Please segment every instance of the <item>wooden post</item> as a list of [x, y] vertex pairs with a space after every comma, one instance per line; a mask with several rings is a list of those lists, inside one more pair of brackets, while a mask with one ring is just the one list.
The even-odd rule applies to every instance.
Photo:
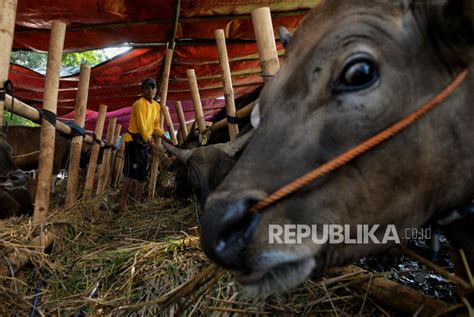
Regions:
[[[222, 69], [222, 76], [224, 84], [224, 95], [225, 99], [227, 116], [236, 118], [236, 111], [234, 98], [234, 94], [231, 74], [226, 45], [224, 30], [220, 29], [215, 31], [215, 35], [218, 49], [219, 57], [220, 64]], [[235, 122], [228, 122], [228, 127], [230, 140], [234, 140], [239, 131], [238, 124]]]
[[124, 158], [125, 143], [122, 139], [120, 145], [117, 155], [114, 168], [114, 178], [112, 182], [112, 186], [117, 187], [118, 187], [123, 168]]
[[[152, 161], [150, 169], [150, 179], [148, 187], [148, 194], [147, 196], [148, 200], [152, 200], [155, 196], [156, 184], [158, 173], [159, 160], [157, 155], [153, 155], [152, 157]], [[154, 137], [154, 144], [158, 144], [159, 140], [159, 138], [155, 136]]]
[[180, 134], [184, 142], [185, 141], [188, 134], [188, 130], [186, 124], [184, 114], [181, 103], [180, 101], [176, 101], [175, 105], [175, 109], [178, 117], [179, 122]]
[[[14, 34], [14, 30], [17, 7], [17, 0], [0, 0], [0, 73], [0, 88], [3, 88], [4, 83], [8, 78], [8, 74], [10, 67], [10, 59], [11, 53]], [[3, 126], [5, 95], [0, 91], [0, 128]]]
[[[76, 201], [78, 184], [80, 159], [83, 140], [83, 136], [75, 136], [71, 142], [71, 152], [69, 162], [66, 195], [66, 205], [71, 205]], [[90, 82], [90, 68], [87, 64], [82, 64], [81, 67], [76, 102], [74, 123], [83, 128], [85, 124], [85, 111], [87, 106], [89, 82]]]
[[169, 135], [170, 133], [170, 138], [174, 144], [177, 144], [176, 133], [174, 129], [173, 122], [170, 115], [169, 110], [167, 106], [162, 104], [161, 107], [162, 114], [163, 114], [168, 127]]
[[[100, 149], [100, 145], [96, 143], [93, 143], [88, 166], [84, 191], [84, 199], [89, 200], [92, 198], [92, 191], [94, 183], [98, 157]], [[97, 139], [102, 140], [103, 130], [106, 115], [107, 107], [106, 105], [100, 105], [97, 119], [96, 123], [95, 132]]]
[[[43, 118], [41, 121], [41, 131], [40, 152], [38, 168], [38, 173], [33, 220], [33, 224], [40, 224], [46, 219], [49, 208], [49, 202], [51, 187], [55, 139], [56, 131], [55, 126]], [[54, 21], [52, 27], [49, 45], [47, 68], [44, 91], [44, 101], [43, 108], [55, 114], [56, 115], [61, 64], [66, 28], [66, 23], [59, 21]]]
[[164, 119], [166, 121], [171, 140], [175, 144], [177, 144], [177, 141], [173, 124], [167, 105], [167, 96], [170, 71], [173, 53], [173, 49], [167, 49], [166, 53], [165, 64], [162, 81], [160, 100], [161, 104], [161, 108]]
[[279, 61], [276, 46], [270, 11], [269, 7], [263, 7], [253, 11], [251, 15], [258, 49], [263, 78], [266, 83], [278, 71], [279, 67]]
[[203, 133], [206, 127], [204, 117], [201, 100], [199, 92], [198, 85], [194, 69], [188, 69], [187, 71], [187, 75], [191, 91], [194, 108], [196, 116], [195, 116], [198, 126], [200, 133]]
[[109, 161], [109, 168], [107, 169], [106, 186], [106, 187], [110, 187], [111, 182], [115, 166], [115, 163], [118, 151], [118, 141], [121, 131], [122, 125], [120, 124], [116, 124], [115, 129], [113, 141], [114, 149], [112, 149]]
[[[111, 152], [111, 148], [109, 147], [103, 150], [102, 162], [99, 169], [98, 176], [98, 183], [96, 193], [98, 195], [104, 192], [107, 182], [107, 175], [108, 171]], [[115, 130], [115, 126], [117, 121], [116, 117], [109, 119], [107, 133], [106, 145], [111, 145], [113, 142]]]
[[[175, 144], [179, 143], [177, 141], [173, 124], [167, 105], [167, 97], [169, 78], [172, 59], [173, 49], [168, 48], [166, 52], [165, 65], [164, 69], [163, 74], [160, 99], [161, 105], [162, 118], [166, 121], [171, 140]], [[148, 200], [153, 199], [155, 193], [156, 185], [156, 181], [158, 173], [157, 169], [159, 164], [157, 156], [153, 154], [152, 159], [149, 182], [148, 191]], [[156, 145], [160, 144], [160, 138], [154, 138], [154, 144]]]

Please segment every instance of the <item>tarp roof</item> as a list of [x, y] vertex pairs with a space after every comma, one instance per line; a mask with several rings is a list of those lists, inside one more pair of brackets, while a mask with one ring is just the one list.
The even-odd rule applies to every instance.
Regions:
[[[178, 0], [88, 0], [74, 1], [52, 0], [18, 0], [14, 42], [14, 49], [47, 50], [51, 25], [54, 20], [64, 21], [67, 25], [65, 51], [80, 51], [107, 47], [126, 43], [135, 48], [92, 69], [88, 103], [88, 128], [92, 129], [95, 117], [91, 111], [96, 111], [101, 103], [108, 106], [108, 116], [117, 116], [120, 122], [127, 126], [131, 104], [140, 96], [139, 82], [145, 77], [154, 77], [159, 83], [164, 66], [166, 44], [174, 39], [176, 44], [170, 74], [168, 101], [173, 121], [177, 123], [174, 107], [174, 101], [182, 101], [187, 120], [194, 117], [186, 70], [191, 68], [195, 69], [206, 118], [212, 116], [223, 104], [223, 100], [215, 99], [223, 95], [222, 82], [214, 31], [220, 28], [225, 31], [235, 94], [240, 95], [250, 92], [262, 83], [255, 39], [250, 13], [255, 9], [264, 6], [270, 6], [275, 32], [281, 24], [291, 30], [295, 29], [309, 9], [317, 4], [318, 0], [283, 1], [277, 0], [179, 0], [179, 15], [175, 14]], [[15, 86], [16, 97], [31, 105], [42, 107], [44, 77], [38, 73], [13, 64], [9, 76]], [[61, 78], [58, 105], [58, 115], [72, 117], [77, 89], [78, 75]], [[283, 54], [282, 46], [278, 44], [279, 55]]]

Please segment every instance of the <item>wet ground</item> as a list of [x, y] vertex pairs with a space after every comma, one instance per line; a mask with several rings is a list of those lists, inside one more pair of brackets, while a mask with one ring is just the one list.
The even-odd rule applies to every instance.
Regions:
[[[356, 265], [373, 272], [400, 272], [386, 276], [391, 280], [397, 281], [399, 283], [413, 288], [435, 298], [451, 303], [458, 303], [458, 298], [455, 285], [447, 280], [443, 277], [426, 268], [419, 262], [407, 256], [404, 256], [399, 248], [393, 248], [380, 255], [365, 258], [356, 262]], [[407, 246], [421, 256], [430, 260], [437, 265], [451, 272], [453, 266], [450, 253], [450, 246], [445, 237], [441, 235], [440, 238], [441, 246], [439, 255], [435, 257], [430, 247], [430, 241], [425, 241], [424, 239], [410, 240]]]

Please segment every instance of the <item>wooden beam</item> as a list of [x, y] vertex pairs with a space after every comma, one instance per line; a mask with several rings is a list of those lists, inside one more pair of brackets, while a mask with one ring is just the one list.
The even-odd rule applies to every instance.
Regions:
[[[173, 22], [172, 19], [154, 19], [152, 20], [148, 20], [132, 22], [127, 22], [107, 23], [73, 27], [67, 30], [71, 32], [75, 32], [89, 30], [116, 29], [121, 28], [128, 28], [134, 26], [146, 26], [154, 24], [168, 24]], [[190, 23], [210, 21], [240, 20], [245, 20], [250, 19], [250, 14], [239, 14], [235, 15], [218, 15], [194, 17], [184, 18], [180, 18], [180, 23]], [[282, 12], [275, 12], [271, 15], [275, 17], [288, 17], [306, 14], [311, 8], [306, 9], [300, 9]], [[16, 34], [45, 33], [50, 31], [50, 29], [33, 29], [29, 28], [28, 29], [18, 30]]]
[[[6, 95], [5, 105], [5, 109], [13, 113], [33, 121], [36, 122], [40, 122], [41, 118], [39, 111], [35, 108], [30, 106], [23, 102], [22, 102], [16, 98], [14, 99], [13, 108], [12, 105], [12, 96]], [[55, 128], [60, 132], [64, 134], [68, 135], [72, 133], [72, 129], [68, 126], [60, 121], [56, 121]], [[93, 144], [94, 140], [92, 136], [88, 135], [82, 140], [89, 144]], [[103, 142], [101, 146], [105, 145]]]

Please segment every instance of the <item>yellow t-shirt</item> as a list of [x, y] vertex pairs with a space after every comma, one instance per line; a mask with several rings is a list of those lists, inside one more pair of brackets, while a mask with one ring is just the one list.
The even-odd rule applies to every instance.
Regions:
[[145, 142], [149, 141], [153, 134], [160, 136], [162, 136], [164, 133], [160, 126], [160, 111], [161, 109], [159, 103], [154, 100], [150, 102], [146, 98], [142, 97], [134, 103], [132, 107], [131, 115], [128, 130], [123, 139], [126, 142], [132, 141], [133, 139], [130, 133], [136, 134], [140, 134]]

